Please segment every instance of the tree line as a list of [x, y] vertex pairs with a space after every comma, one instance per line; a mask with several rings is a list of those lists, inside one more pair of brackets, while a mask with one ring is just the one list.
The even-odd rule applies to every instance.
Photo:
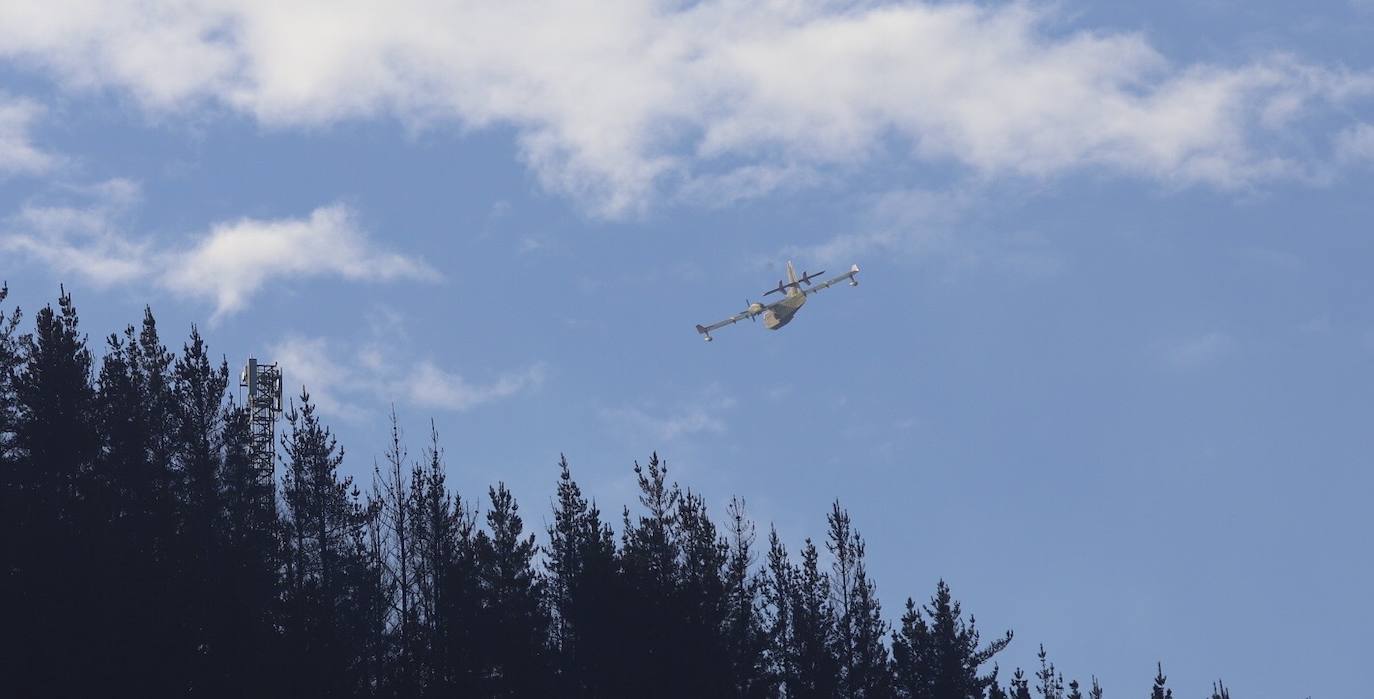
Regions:
[[[505, 484], [490, 487], [482, 508], [448, 489], [444, 451], [432, 426], [428, 444], [412, 459], [393, 410], [389, 445], [366, 485], [340, 474], [345, 453], [304, 389], [286, 411], [274, 477], [260, 478], [249, 455], [249, 422], [231, 390], [227, 360], [214, 360], [195, 327], [177, 354], [163, 345], [153, 313], [107, 338], [99, 360], [89, 348], [69, 293], [36, 313], [29, 331], [18, 309], [3, 311], [8, 289], [0, 286], [0, 594], [3, 605], [2, 681], [16, 696], [405, 697], [901, 697], [917, 699], [1102, 699], [1099, 681], [1066, 681], [1041, 648], [1039, 669], [1001, 677], [994, 658], [1013, 641], [1010, 630], [985, 640], [943, 581], [923, 605], [909, 599], [895, 623], [885, 617], [868, 570], [864, 539], [838, 502], [827, 515], [827, 538], [791, 550], [771, 527], [762, 539], [738, 498], [717, 522], [702, 496], [673, 482], [657, 454], [635, 467], [639, 503], [620, 512], [619, 530], [578, 485], [561, 456], [547, 529], [533, 532]], [[1150, 699], [1172, 699], [1161, 667]], [[1219, 683], [1211, 699], [1230, 699]]]

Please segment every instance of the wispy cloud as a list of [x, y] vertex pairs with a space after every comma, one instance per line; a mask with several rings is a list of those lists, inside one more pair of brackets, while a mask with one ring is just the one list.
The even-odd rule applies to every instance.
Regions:
[[499, 374], [487, 381], [474, 380], [455, 371], [442, 368], [430, 359], [417, 359], [398, 349], [382, 350], [377, 343], [365, 343], [353, 353], [344, 350], [341, 342], [329, 338], [290, 335], [271, 345], [266, 355], [284, 366], [284, 381], [295, 390], [304, 386], [323, 412], [358, 423], [371, 416], [368, 405], [390, 402], [424, 408], [457, 411], [465, 411], [539, 389], [547, 374], [547, 365], [539, 361], [520, 369]]
[[600, 417], [619, 432], [648, 436], [659, 442], [667, 442], [678, 438], [701, 434], [721, 434], [727, 431], [726, 415], [735, 405], [734, 398], [713, 390], [705, 395], [683, 401], [671, 408], [664, 409], [651, 404], [636, 406], [623, 406], [601, 409]]
[[15, 174], [40, 174], [49, 170], [57, 161], [56, 157], [42, 150], [33, 144], [30, 134], [34, 122], [44, 114], [44, 107], [30, 99], [13, 97], [0, 91], [0, 176]]
[[312, 399], [322, 412], [350, 421], [360, 422], [368, 415], [367, 408], [354, 400], [359, 390], [372, 388], [358, 368], [338, 361], [329, 340], [322, 337], [288, 336], [270, 347], [266, 356], [281, 366], [283, 371], [283, 383], [287, 397], [297, 396], [302, 388], [308, 390]]
[[304, 218], [248, 219], [216, 224], [206, 233], [190, 235], [191, 244], [184, 248], [128, 234], [128, 211], [139, 199], [138, 184], [119, 179], [76, 190], [89, 201], [80, 205], [27, 205], [0, 225], [0, 250], [31, 258], [64, 275], [74, 275], [100, 286], [144, 281], [180, 294], [208, 299], [215, 304], [214, 320], [237, 311], [268, 284], [283, 279], [334, 277], [353, 281], [436, 280], [440, 275], [422, 261], [379, 249], [357, 223], [355, 213], [340, 203], [318, 208]]
[[665, 191], [687, 197], [757, 196], [821, 170], [858, 168], [895, 148], [925, 161], [954, 163], [979, 176], [1045, 177], [1092, 167], [1178, 186], [1244, 187], [1273, 178], [1305, 176], [1310, 149], [1293, 146], [1294, 124], [1307, 118], [1318, 133], [1340, 120], [1352, 97], [1374, 92], [1374, 77], [1277, 54], [1230, 65], [1172, 62], [1140, 34], [1108, 31], [1063, 32], [1053, 4], [762, 2], [543, 4], [535, 11], [521, 3], [379, 2], [327, 3], [151, 3], [135, 0], [90, 3], [55, 0], [41, 5], [0, 4], [0, 56], [21, 57], [74, 89], [111, 87], [128, 91], [150, 110], [188, 110], [208, 103], [247, 113], [266, 125], [294, 126], [393, 116], [422, 127], [511, 125], [516, 131], [523, 157], [546, 187], [573, 196], [608, 217], [633, 213]]
[[77, 193], [87, 196], [92, 202], [84, 206], [43, 205], [27, 204], [0, 225], [0, 250], [36, 260], [63, 275], [76, 275], [99, 287], [106, 287], [139, 279], [148, 275], [151, 269], [149, 245], [126, 237], [120, 230], [125, 212], [140, 199], [138, 183], [116, 178]]
[[1340, 131], [1335, 138], [1335, 148], [1338, 159], [1348, 162], [1374, 162], [1374, 124], [1368, 123], [1361, 123]]
[[474, 383], [458, 374], [441, 369], [428, 361], [421, 361], [398, 384], [405, 396], [418, 405], [461, 411], [537, 388], [543, 383], [546, 373], [546, 366], [542, 363], [537, 363], [523, 370], [502, 375], [487, 383]]

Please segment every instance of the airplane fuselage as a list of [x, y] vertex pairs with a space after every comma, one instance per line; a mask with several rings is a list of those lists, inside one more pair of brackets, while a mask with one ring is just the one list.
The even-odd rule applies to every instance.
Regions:
[[798, 311], [806, 302], [806, 295], [790, 288], [787, 296], [782, 300], [770, 306], [763, 314], [763, 321], [765, 329], [774, 330], [778, 329], [789, 323]]

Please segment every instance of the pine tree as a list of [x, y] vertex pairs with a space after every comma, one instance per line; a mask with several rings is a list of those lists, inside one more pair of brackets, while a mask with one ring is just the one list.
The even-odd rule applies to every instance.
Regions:
[[986, 695], [986, 699], [1010, 699], [1010, 695], [998, 684], [994, 681], [988, 688]]
[[[21, 309], [15, 308], [6, 315], [2, 305], [9, 295], [8, 285], [0, 282], [0, 470], [0, 485], [3, 489], [2, 495], [10, 493], [11, 466], [16, 458], [12, 453], [12, 443], [16, 420], [16, 401], [14, 393], [14, 376], [22, 361], [17, 333], [22, 317]], [[0, 505], [6, 504], [0, 500]]]
[[[979, 649], [980, 638], [973, 618], [964, 624], [959, 603], [953, 600], [948, 586], [941, 579], [931, 603], [922, 610], [908, 598], [900, 629], [892, 635], [894, 665], [899, 695], [922, 699], [944, 697], [966, 699], [981, 697], [995, 682], [995, 674], [979, 675], [979, 668], [1008, 646], [1012, 637], [1011, 632]], [[1013, 697], [1019, 691], [1017, 682], [1022, 676], [1018, 670], [1012, 685]]]
[[1084, 699], [1077, 680], [1071, 680], [1068, 685], [1069, 691], [1065, 699]]
[[872, 580], [866, 575], [864, 544], [862, 538], [852, 527], [849, 515], [836, 501], [827, 517], [829, 526], [827, 548], [833, 557], [832, 604], [836, 614], [835, 655], [840, 661], [839, 692], [848, 697], [888, 696], [892, 693], [888, 655], [882, 641], [887, 631]]
[[818, 552], [811, 540], [806, 539], [801, 554], [801, 563], [795, 574], [795, 582], [790, 603], [792, 653], [796, 663], [795, 685], [788, 688], [788, 697], [828, 697], [836, 693], [840, 664], [833, 651], [835, 644], [835, 620], [834, 611], [830, 604], [830, 579], [820, 570]]
[[[9, 562], [0, 567], [0, 612], [8, 612], [13, 604], [16, 608], [23, 589], [23, 579], [33, 573], [21, 566], [29, 552], [22, 550], [22, 539], [26, 536], [28, 504], [22, 490], [24, 472], [14, 445], [14, 432], [17, 420], [17, 403], [14, 391], [14, 377], [23, 360], [17, 332], [23, 316], [17, 308], [5, 314], [3, 304], [9, 294], [8, 285], [0, 283], [0, 561]], [[0, 636], [0, 656], [20, 660], [29, 653], [15, 647], [22, 643], [20, 635], [29, 631], [25, 623], [31, 620], [16, 609], [14, 615], [4, 613], [13, 626], [10, 631]], [[15, 676], [20, 686], [24, 686], [24, 681]], [[10, 676], [18, 674], [6, 672]]]
[[548, 528], [549, 544], [545, 547], [551, 629], [551, 645], [557, 654], [557, 673], [560, 687], [569, 696], [594, 697], [608, 695], [615, 684], [616, 667], [621, 663], [616, 657], [615, 638], [618, 605], [615, 543], [609, 525], [602, 522], [595, 503], [589, 503], [572, 477], [566, 458], [560, 454], [560, 473], [552, 521]]
[[432, 684], [435, 696], [474, 696], [479, 694], [483, 671], [483, 662], [479, 652], [488, 643], [482, 626], [484, 617], [481, 596], [481, 577], [476, 542], [476, 512], [466, 508], [455, 494], [450, 515], [452, 530], [452, 557], [440, 578], [440, 588], [436, 597], [435, 624], [437, 644], [435, 680]]
[[1230, 699], [1229, 691], [1219, 679], [1213, 686], [1212, 694], [1210, 699]]
[[1031, 695], [1029, 687], [1029, 681], [1025, 676], [1022, 670], [1019, 667], [1014, 673], [1011, 682], [1011, 687], [1010, 691], [1011, 699], [1031, 699]]
[[729, 671], [730, 662], [724, 637], [726, 610], [726, 590], [723, 576], [729, 545], [719, 536], [700, 495], [687, 491], [679, 502], [677, 518], [681, 544], [681, 562], [675, 598], [674, 623], [678, 627], [672, 659], [680, 693], [689, 696], [723, 696], [732, 691], [734, 680]]
[[221, 617], [225, 624], [223, 631], [224, 656], [235, 668], [222, 687], [224, 696], [272, 696], [281, 690], [281, 643], [277, 630], [280, 618], [279, 592], [284, 582], [281, 573], [283, 562], [274, 480], [259, 473], [249, 454], [249, 425], [247, 412], [236, 404], [231, 396], [221, 414], [223, 454], [220, 463], [221, 498], [224, 510], [221, 538], [222, 560], [219, 569], [223, 574]]
[[160, 462], [164, 453], [174, 453], [182, 524], [175, 555], [181, 561], [183, 586], [180, 617], [184, 621], [195, 660], [192, 673], [199, 681], [193, 683], [192, 692], [203, 692], [224, 687], [240, 670], [241, 659], [230, 653], [232, 628], [239, 622], [224, 615], [221, 605], [206, 604], [206, 599], [223, 599], [228, 593], [224, 527], [226, 523], [220, 478], [223, 468], [224, 442], [223, 409], [228, 380], [227, 362], [212, 363], [199, 333], [194, 327], [180, 357], [171, 368], [171, 383], [167, 381], [170, 356], [159, 342], [151, 311], [145, 311], [145, 323], [140, 339], [150, 410], [168, 409], [169, 420], [150, 417], [149, 422], [167, 424], [168, 428], [153, 430], [152, 461]]
[[105, 612], [98, 604], [102, 591], [98, 577], [86, 574], [89, 562], [104, 558], [102, 530], [109, 520], [106, 497], [94, 469], [99, 449], [94, 390], [91, 383], [92, 362], [70, 295], [62, 291], [57, 312], [47, 305], [35, 315], [35, 332], [20, 338], [22, 362], [13, 382], [15, 412], [11, 446], [15, 457], [8, 481], [16, 525], [9, 533], [14, 548], [8, 566], [15, 581], [14, 612], [7, 635], [22, 641], [10, 657], [15, 666], [27, 669], [15, 687], [17, 695], [86, 695], [103, 682], [113, 666], [102, 660], [111, 638], [93, 624], [103, 619]]
[[1057, 673], [1053, 664], [1047, 660], [1047, 653], [1041, 643], [1037, 656], [1040, 663], [1040, 669], [1035, 675], [1038, 683], [1036, 687], [1037, 692], [1045, 699], [1063, 699], [1064, 695], [1062, 675]]
[[547, 661], [546, 654], [547, 624], [542, 603], [543, 582], [532, 564], [537, 549], [533, 532], [526, 537], [516, 501], [502, 482], [495, 487], [489, 490], [490, 508], [486, 514], [487, 531], [478, 532], [475, 542], [484, 619], [482, 628], [485, 657], [484, 675], [485, 695], [497, 697], [541, 696], [547, 692]]
[[1167, 678], [1162, 671], [1162, 663], [1157, 663], [1157, 673], [1151, 693], [1151, 699], [1172, 699], [1172, 691], [1166, 687], [1166, 682]]
[[767, 653], [769, 642], [763, 619], [760, 613], [761, 591], [765, 585], [765, 578], [752, 572], [754, 563], [752, 549], [755, 538], [755, 526], [746, 516], [744, 499], [732, 498], [727, 510], [729, 527], [728, 536], [728, 558], [725, 574], [726, 600], [724, 640], [733, 679], [732, 697], [764, 697], [774, 695], [776, 687], [769, 677]]
[[281, 488], [284, 507], [283, 530], [286, 570], [284, 643], [295, 651], [288, 668], [287, 694], [352, 694], [367, 680], [364, 647], [367, 634], [366, 602], [358, 593], [369, 577], [365, 533], [371, 513], [360, 504], [360, 494], [350, 478], [339, 478], [338, 469], [344, 455], [331, 433], [320, 421], [306, 391], [302, 390], [299, 406], [293, 405], [287, 413], [288, 434], [283, 437], [286, 466]]
[[624, 691], [629, 694], [648, 695], [675, 692], [678, 675], [673, 673], [677, 646], [674, 626], [678, 619], [675, 603], [681, 551], [678, 527], [678, 505], [683, 495], [678, 486], [667, 482], [668, 468], [654, 453], [644, 468], [637, 463], [634, 468], [640, 489], [639, 502], [646, 512], [632, 523], [628, 508], [623, 513], [621, 568], [624, 576], [625, 594], [621, 602], [627, 622], [625, 629], [626, 674]]
[[409, 683], [414, 673], [413, 665], [417, 655], [419, 618], [416, 603], [414, 520], [412, 514], [417, 477], [422, 475], [406, 468], [408, 455], [393, 405], [390, 416], [390, 440], [385, 457], [387, 470], [383, 473], [374, 464], [374, 478], [378, 492], [374, 499], [379, 513], [380, 537], [373, 540], [374, 565], [379, 566], [383, 578], [377, 581], [387, 598], [380, 605], [389, 621], [386, 625], [395, 637], [395, 652], [390, 655], [387, 672], [396, 691], [404, 695], [413, 695], [416, 689]]
[[768, 646], [766, 657], [770, 683], [788, 689], [797, 686], [799, 682], [792, 621], [792, 601], [795, 595], [796, 572], [775, 528], [770, 528], [768, 553], [762, 588], [763, 606], [763, 624]]
[[459, 539], [460, 524], [455, 513], [463, 511], [461, 500], [447, 491], [444, 460], [436, 426], [431, 421], [430, 444], [426, 451], [426, 465], [422, 469], [418, 464], [412, 475], [411, 537], [414, 543], [414, 571], [418, 620], [420, 624], [417, 665], [419, 684], [437, 691], [449, 689], [452, 681], [444, 662], [449, 644], [449, 628], [443, 622], [441, 611], [446, 603], [445, 596], [448, 592], [447, 577], [456, 564], [460, 548], [467, 544]]
[[[178, 493], [169, 457], [169, 415], [156, 409], [153, 390], [167, 391], [165, 364], [149, 364], [166, 356], [146, 357], [135, 329], [129, 325], [122, 335], [109, 336], [97, 383], [95, 415], [102, 444], [92, 477], [99, 486], [92, 494], [105, 525], [86, 534], [99, 539], [98, 558], [87, 563], [106, 572], [106, 587], [100, 620], [91, 624], [92, 635], [122, 639], [98, 660], [95, 672], [111, 681], [144, 693], [186, 692], [198, 666], [198, 617], [187, 617], [190, 609], [186, 559], [191, 553], [178, 545], [177, 536], [182, 530], [177, 504]], [[170, 661], [168, 671], [154, 674], [149, 671], [157, 661]]]
[[1102, 699], [1103, 695], [1103, 691], [1097, 679], [1094, 675], [1091, 681], [1091, 687], [1089, 693], [1089, 699]]

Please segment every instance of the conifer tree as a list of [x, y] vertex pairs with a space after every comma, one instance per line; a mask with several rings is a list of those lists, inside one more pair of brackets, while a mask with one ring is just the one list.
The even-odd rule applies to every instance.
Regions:
[[672, 658], [675, 678], [680, 676], [679, 691], [688, 696], [726, 696], [733, 689], [734, 681], [730, 673], [730, 660], [725, 643], [726, 590], [723, 575], [729, 546], [718, 534], [701, 496], [688, 490], [679, 502], [677, 519], [681, 544], [681, 562], [675, 597], [675, 612], [672, 621], [678, 628]]
[[340, 478], [337, 471], [344, 455], [330, 431], [320, 422], [308, 393], [303, 388], [299, 405], [293, 405], [286, 415], [288, 433], [282, 437], [286, 467], [282, 482], [283, 521], [286, 573], [283, 622], [286, 646], [295, 650], [288, 671], [287, 694], [321, 693], [341, 696], [356, 691], [366, 679], [364, 646], [368, 617], [358, 592], [368, 578], [365, 532], [370, 513], [360, 504], [360, 494], [350, 478]]
[[546, 655], [547, 624], [542, 603], [543, 582], [532, 564], [537, 549], [533, 532], [526, 536], [514, 497], [502, 482], [489, 490], [490, 508], [486, 514], [487, 530], [478, 532], [475, 543], [484, 616], [482, 645], [486, 653], [483, 671], [486, 696], [498, 697], [540, 696], [548, 691]]
[[1020, 668], [1017, 668], [1012, 677], [1009, 693], [1012, 699], [1031, 699], [1031, 694], [1029, 686], [1029, 680]]
[[[979, 668], [1008, 646], [1012, 637], [1011, 631], [980, 649], [980, 638], [973, 617], [965, 625], [959, 603], [953, 600], [948, 586], [941, 580], [929, 605], [920, 609], [908, 598], [900, 629], [891, 637], [899, 695], [921, 699], [939, 697], [970, 699], [983, 696], [985, 691], [995, 683], [995, 673], [980, 676]], [[1011, 693], [1016, 696], [1022, 673], [1018, 669], [1012, 684]]]
[[1089, 699], [1102, 699], [1103, 695], [1103, 691], [1097, 678], [1094, 675], [1091, 680], [1091, 687], [1089, 693]]
[[9, 493], [10, 465], [14, 463], [14, 456], [11, 451], [16, 418], [16, 405], [13, 380], [22, 360], [20, 352], [18, 329], [23, 316], [17, 307], [5, 314], [2, 306], [10, 293], [7, 284], [0, 283], [0, 470], [0, 487], [4, 487], [3, 495]]
[[725, 575], [726, 604], [724, 638], [734, 684], [731, 692], [734, 697], [764, 697], [773, 695], [776, 689], [768, 674], [768, 635], [760, 612], [761, 592], [765, 585], [765, 577], [753, 572], [754, 560], [752, 549], [755, 538], [755, 526], [745, 515], [745, 501], [740, 498], [732, 498], [727, 510], [728, 522], [728, 558]]
[[830, 603], [830, 579], [820, 570], [818, 552], [811, 540], [806, 539], [802, 551], [800, 565], [796, 572], [790, 605], [792, 654], [796, 662], [794, 685], [788, 688], [788, 697], [828, 697], [836, 693], [840, 664], [833, 651], [835, 644], [835, 615]]
[[853, 697], [887, 696], [892, 693], [888, 654], [882, 642], [887, 631], [871, 578], [867, 576], [865, 566], [865, 547], [861, 536], [853, 530], [849, 514], [836, 501], [827, 517], [829, 526], [827, 548], [833, 556], [832, 603], [836, 615], [835, 654], [840, 663], [839, 690], [843, 695]]
[[[7, 611], [12, 604], [17, 607], [22, 581], [33, 573], [18, 566], [24, 558], [20, 549], [20, 539], [27, 534], [27, 501], [21, 490], [21, 465], [13, 445], [17, 406], [14, 390], [14, 376], [22, 362], [18, 331], [23, 316], [17, 308], [6, 313], [3, 305], [9, 294], [8, 284], [0, 283], [0, 559], [11, 563], [0, 568], [0, 608]], [[20, 643], [17, 634], [29, 631], [20, 625], [0, 641], [0, 654], [17, 659], [21, 657], [21, 650], [11, 647]]]
[[430, 440], [424, 468], [418, 465], [412, 475], [411, 537], [414, 543], [414, 568], [417, 614], [420, 625], [417, 664], [420, 685], [432, 688], [447, 687], [451, 679], [445, 672], [444, 658], [449, 644], [449, 628], [442, 622], [441, 611], [446, 604], [447, 576], [456, 564], [460, 546], [459, 527], [455, 512], [462, 512], [461, 499], [447, 491], [444, 460], [436, 426], [431, 422]]
[[[1010, 694], [994, 681], [988, 688], [986, 695], [986, 699], [1010, 699]], [[899, 697], [904, 695], [898, 694]]]
[[[224, 451], [223, 407], [228, 381], [228, 362], [212, 363], [199, 332], [194, 327], [182, 353], [171, 368], [171, 383], [167, 382], [167, 363], [171, 358], [159, 341], [151, 312], [147, 310], [140, 340], [152, 411], [167, 405], [172, 421], [151, 416], [149, 422], [165, 424], [171, 429], [153, 430], [152, 451], [154, 463], [161, 460], [160, 452], [174, 453], [182, 525], [176, 554], [183, 568], [184, 592], [180, 618], [185, 619], [191, 647], [196, 649], [195, 692], [224, 686], [239, 670], [241, 659], [226, 653], [232, 628], [239, 622], [222, 615], [223, 606], [206, 604], [206, 599], [223, 599], [229, 592], [225, 585], [227, 577], [224, 526], [226, 522], [220, 482]], [[165, 439], [171, 445], [161, 446]]]
[[762, 588], [763, 608], [764, 612], [763, 625], [768, 645], [767, 662], [770, 683], [789, 690], [799, 684], [792, 620], [792, 601], [795, 595], [796, 572], [775, 528], [770, 528], [768, 553]]
[[378, 491], [374, 499], [379, 514], [380, 536], [374, 538], [374, 565], [379, 566], [383, 577], [377, 582], [387, 599], [380, 605], [389, 621], [386, 625], [395, 637], [395, 652], [389, 659], [388, 673], [393, 677], [392, 685], [402, 694], [413, 694], [415, 689], [409, 685], [419, 641], [417, 635], [419, 622], [415, 575], [414, 517], [412, 513], [417, 474], [406, 465], [408, 456], [395, 410], [393, 405], [390, 416], [390, 439], [385, 457], [386, 469], [384, 474], [374, 464], [374, 478]]
[[219, 568], [223, 576], [221, 616], [225, 623], [223, 634], [224, 655], [235, 668], [222, 687], [225, 696], [271, 696], [280, 691], [281, 651], [277, 630], [281, 612], [279, 594], [284, 580], [280, 575], [283, 564], [274, 479], [272, 474], [261, 474], [250, 457], [248, 415], [230, 396], [221, 414], [221, 440], [223, 447], [219, 479], [223, 512], [221, 542], [223, 560]]
[[573, 479], [566, 458], [560, 454], [560, 471], [552, 522], [548, 528], [548, 543], [545, 549], [551, 627], [551, 644], [558, 657], [556, 668], [559, 684], [570, 696], [595, 697], [610, 694], [620, 661], [615, 654], [619, 581], [616, 575], [616, 554], [613, 534], [608, 524], [601, 521], [599, 510], [583, 496], [580, 488]]
[[[102, 529], [109, 519], [94, 468], [99, 449], [94, 390], [91, 381], [93, 359], [79, 330], [76, 310], [70, 295], [62, 290], [57, 311], [47, 305], [35, 315], [35, 331], [20, 338], [21, 365], [13, 380], [15, 408], [12, 443], [16, 458], [8, 478], [17, 526], [8, 534], [14, 544], [9, 569], [16, 579], [15, 610], [8, 635], [22, 640], [11, 659], [15, 666], [28, 669], [15, 688], [18, 695], [88, 695], [114, 667], [101, 661], [108, 637], [91, 631], [92, 622], [101, 619], [106, 611], [96, 606], [101, 582], [94, 576], [82, 574], [89, 561], [104, 559]], [[71, 662], [90, 663], [80, 672], [72, 672]]]
[[1217, 682], [1213, 684], [1212, 694], [1210, 699], [1230, 699], [1229, 691], [1219, 679]]
[[678, 523], [678, 505], [683, 495], [678, 486], [667, 482], [668, 468], [654, 453], [644, 468], [637, 463], [634, 468], [640, 489], [639, 500], [645, 512], [632, 523], [628, 507], [623, 514], [621, 567], [624, 575], [625, 595], [621, 602], [627, 620], [625, 644], [627, 676], [624, 691], [633, 694], [662, 694], [665, 678], [679, 678], [674, 672], [677, 648], [674, 624], [677, 620], [675, 602], [681, 552]]
[[1040, 670], [1036, 672], [1037, 685], [1035, 690], [1045, 699], [1063, 699], [1064, 691], [1062, 675], [1057, 672], [1052, 662], [1047, 661], [1047, 653], [1041, 643], [1037, 656], [1040, 663]]
[[1077, 680], [1070, 680], [1068, 687], [1069, 690], [1066, 699], [1084, 699]]
[[[7, 284], [0, 283], [0, 560], [18, 561], [15, 545], [18, 529], [23, 523], [19, 515], [24, 503], [20, 497], [18, 463], [13, 444], [17, 409], [13, 381], [15, 373], [21, 362], [17, 332], [22, 316], [18, 308], [5, 314], [3, 304], [10, 293]], [[18, 581], [11, 569], [0, 570], [0, 600], [7, 602], [15, 599], [14, 588]]]
[[1151, 699], [1172, 699], [1172, 690], [1166, 687], [1167, 678], [1162, 671], [1162, 663], [1157, 663], [1157, 673], [1151, 693]]
[[[99, 486], [87, 496], [100, 512], [104, 526], [87, 532], [87, 538], [98, 538], [97, 558], [86, 563], [106, 572], [106, 589], [99, 619], [92, 621], [90, 630], [95, 637], [122, 637], [122, 642], [96, 660], [96, 673], [110, 681], [149, 693], [185, 691], [197, 667], [198, 658], [191, 653], [200, 618], [187, 618], [189, 595], [182, 549], [178, 548], [177, 491], [167, 455], [167, 414], [154, 412], [149, 369], [135, 329], [129, 325], [122, 335], [109, 336], [97, 379], [95, 414], [101, 445], [91, 479]], [[172, 668], [155, 676], [147, 671], [155, 659], [172, 660]], [[166, 390], [165, 380], [157, 388]]]
[[481, 596], [481, 577], [476, 542], [476, 512], [465, 507], [455, 494], [450, 515], [453, 535], [451, 541], [452, 556], [440, 578], [441, 586], [436, 597], [435, 624], [437, 640], [435, 680], [432, 684], [436, 696], [472, 696], [478, 694], [483, 673], [483, 662], [478, 652], [487, 642], [482, 624], [484, 619]]

